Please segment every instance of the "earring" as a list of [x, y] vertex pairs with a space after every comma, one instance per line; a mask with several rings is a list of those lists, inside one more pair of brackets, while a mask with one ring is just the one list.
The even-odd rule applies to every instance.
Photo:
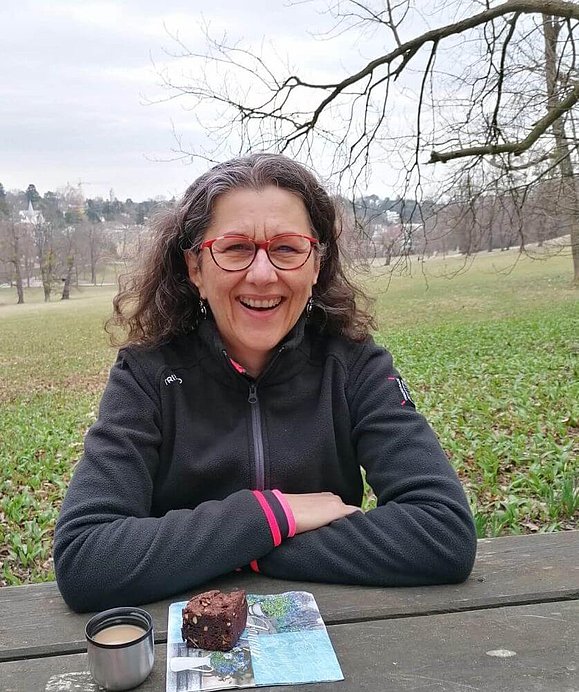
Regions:
[[313, 311], [314, 306], [314, 302], [313, 297], [310, 296], [306, 304], [305, 312], [307, 320], [308, 319], [310, 318]]
[[205, 320], [207, 317], [207, 312], [206, 301], [200, 297], [199, 302], [199, 312], [201, 319]]

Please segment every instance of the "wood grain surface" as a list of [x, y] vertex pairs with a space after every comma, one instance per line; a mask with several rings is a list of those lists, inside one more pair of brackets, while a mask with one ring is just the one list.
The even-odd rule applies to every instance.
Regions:
[[[579, 600], [533, 605], [508, 607], [398, 619], [371, 621], [328, 626], [328, 630], [345, 677], [343, 682], [308, 685], [305, 689], [317, 692], [373, 692], [422, 690], [436, 692], [459, 692], [467, 690], [479, 690], [485, 692], [576, 692], [579, 688]], [[87, 671], [86, 653], [0, 663], [0, 689], [5, 692], [98, 692]], [[163, 643], [156, 646], [156, 660], [152, 675], [138, 688], [140, 692], [165, 692], [166, 647]], [[273, 692], [295, 692], [296, 687], [280, 686], [258, 689]]]
[[[326, 623], [330, 625], [490, 608], [579, 598], [579, 531], [479, 540], [477, 561], [471, 577], [461, 585], [402, 588], [378, 588], [294, 582], [270, 579], [256, 574], [234, 574], [167, 600], [143, 606], [153, 615], [157, 642], [166, 642], [167, 613], [169, 602], [188, 599], [193, 593], [213, 588], [231, 589], [243, 588], [252, 593], [276, 593], [292, 590], [304, 590], [313, 593]], [[54, 582], [36, 585], [0, 588], [0, 661], [29, 657], [76, 653], [85, 650], [84, 627], [91, 615], [73, 613], [63, 601]]]

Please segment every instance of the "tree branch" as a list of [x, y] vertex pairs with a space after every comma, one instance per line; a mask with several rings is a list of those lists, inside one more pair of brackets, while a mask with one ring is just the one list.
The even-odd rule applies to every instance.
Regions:
[[508, 153], [519, 155], [530, 148], [548, 128], [579, 101], [579, 82], [575, 82], [573, 88], [567, 97], [561, 101], [541, 119], [535, 125], [529, 134], [522, 141], [509, 143], [501, 145], [488, 144], [483, 146], [466, 148], [443, 153], [432, 151], [428, 163], [446, 162], [460, 158]]
[[332, 101], [335, 97], [345, 89], [371, 73], [381, 66], [389, 64], [398, 58], [403, 57], [409, 52], [415, 52], [427, 43], [441, 40], [477, 27], [492, 21], [497, 18], [513, 13], [529, 14], [540, 13], [547, 13], [566, 18], [579, 20], [579, 5], [565, 0], [507, 0], [507, 2], [455, 23], [431, 30], [399, 46], [389, 53], [371, 61], [361, 70], [338, 83], [330, 83], [326, 84], [305, 82], [296, 76], [290, 77], [288, 81], [293, 80], [301, 86], [323, 90], [334, 89], [323, 103]]
[[292, 74], [283, 85], [288, 86], [290, 82], [294, 85], [312, 89], [333, 90], [318, 105], [313, 112], [311, 118], [294, 131], [287, 139], [294, 140], [314, 129], [320, 117], [325, 109], [349, 87], [368, 76], [372, 75], [377, 68], [390, 64], [398, 58], [402, 58], [405, 64], [423, 46], [428, 43], [438, 43], [443, 39], [482, 25], [502, 16], [513, 13], [529, 14], [538, 13], [550, 13], [561, 17], [579, 19], [579, 5], [565, 0], [507, 0], [507, 2], [455, 23], [429, 31], [399, 46], [389, 53], [369, 62], [364, 68], [338, 83], [330, 84], [309, 83]]

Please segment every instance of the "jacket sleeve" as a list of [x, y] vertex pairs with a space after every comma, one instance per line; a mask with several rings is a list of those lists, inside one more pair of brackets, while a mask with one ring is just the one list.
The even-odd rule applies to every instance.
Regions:
[[295, 536], [258, 561], [259, 570], [266, 575], [290, 579], [367, 585], [396, 586], [422, 585], [461, 582], [467, 578], [472, 568], [476, 550], [476, 533], [466, 496], [457, 477], [426, 420], [417, 412], [399, 375], [393, 368], [391, 356], [376, 345], [367, 345], [350, 374], [347, 390], [351, 419], [351, 438], [360, 464], [366, 471], [367, 481], [377, 496], [377, 507], [366, 513], [356, 513], [324, 527]]
[[271, 551], [275, 544], [272, 536], [271, 525], [258, 498], [249, 490], [241, 490], [220, 501], [207, 501], [192, 509], [173, 510], [161, 517], [151, 517], [153, 486], [159, 466], [159, 450], [161, 442], [161, 415], [157, 389], [134, 360], [120, 355], [112, 371], [101, 402], [99, 418], [86, 435], [84, 456], [76, 468], [55, 529], [54, 558], [56, 577], [61, 593], [70, 607], [80, 612], [155, 601], [189, 589], [219, 575], [232, 571]]

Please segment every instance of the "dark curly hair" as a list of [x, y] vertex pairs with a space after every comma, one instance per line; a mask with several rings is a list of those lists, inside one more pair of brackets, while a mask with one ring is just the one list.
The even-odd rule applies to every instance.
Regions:
[[[236, 189], [260, 189], [272, 185], [288, 190], [301, 198], [308, 212], [313, 231], [320, 241], [320, 272], [313, 290], [314, 309], [311, 318], [325, 333], [345, 336], [356, 341], [364, 340], [373, 326], [373, 320], [367, 309], [369, 302], [365, 294], [351, 283], [344, 273], [338, 241], [340, 233], [335, 204], [313, 174], [302, 165], [283, 155], [259, 153], [218, 164], [201, 176], [188, 188], [180, 202], [173, 208], [159, 213], [153, 222], [153, 234], [150, 245], [135, 270], [119, 279], [119, 291], [113, 301], [114, 311], [106, 326], [114, 345], [152, 347], [165, 343], [177, 336], [191, 331], [198, 324], [200, 303], [198, 290], [189, 279], [184, 250], [198, 248], [211, 221], [213, 206], [219, 196]], [[127, 334], [122, 340], [115, 336], [117, 326]]]

